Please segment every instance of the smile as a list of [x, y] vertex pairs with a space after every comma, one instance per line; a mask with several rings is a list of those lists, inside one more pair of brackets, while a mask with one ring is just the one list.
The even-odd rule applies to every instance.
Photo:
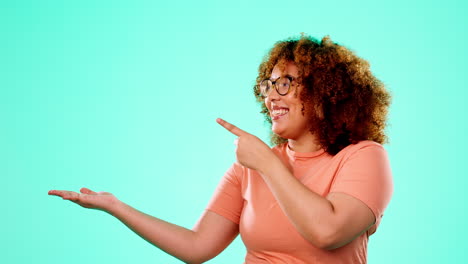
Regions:
[[282, 116], [286, 115], [289, 111], [289, 109], [285, 108], [282, 108], [278, 109], [273, 109], [271, 112], [271, 116], [273, 120], [277, 120], [278, 119]]

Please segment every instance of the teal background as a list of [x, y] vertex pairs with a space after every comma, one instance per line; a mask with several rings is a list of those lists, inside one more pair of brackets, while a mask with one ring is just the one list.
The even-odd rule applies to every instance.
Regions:
[[[234, 160], [233, 137], [214, 122], [220, 116], [267, 141], [268, 130], [251, 93], [259, 60], [276, 41], [305, 32], [318, 38], [328, 35], [370, 62], [373, 71], [387, 86], [393, 96], [388, 132], [391, 141], [387, 146], [394, 175], [395, 192], [378, 232], [369, 239], [368, 263], [462, 263], [467, 261], [466, 197], [466, 144], [467, 32], [467, 3], [460, 0], [434, 1], [166, 1], [85, 1], [11, 1], [1, 3], [0, 84], [0, 174], [4, 183], [0, 197], [3, 202], [0, 221], [1, 263], [181, 263], [150, 245], [107, 214], [85, 209], [46, 194], [49, 189], [79, 190], [82, 186], [112, 192], [120, 199], [143, 211], [188, 228], [192, 227], [205, 207], [222, 175]], [[239, 237], [226, 251], [208, 263], [243, 263], [245, 250]]]

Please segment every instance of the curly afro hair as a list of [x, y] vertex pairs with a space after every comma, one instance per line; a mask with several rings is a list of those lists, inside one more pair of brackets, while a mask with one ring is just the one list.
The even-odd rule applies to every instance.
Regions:
[[[261, 103], [262, 112], [270, 126], [272, 121], [258, 86], [261, 81], [269, 78], [275, 65], [284, 65], [288, 62], [293, 62], [299, 70], [298, 82], [305, 87], [299, 95], [307, 111], [302, 111], [309, 116], [310, 130], [316, 137], [322, 148], [330, 154], [334, 155], [347, 146], [363, 140], [371, 140], [382, 144], [388, 141], [387, 137], [384, 132], [391, 97], [381, 81], [371, 74], [369, 63], [365, 60], [358, 57], [350, 50], [334, 42], [327, 36], [320, 41], [310, 37], [302, 35], [300, 38], [284, 40], [276, 43], [260, 64], [254, 90], [257, 101]], [[287, 140], [271, 132], [271, 143], [277, 145], [287, 142]]]

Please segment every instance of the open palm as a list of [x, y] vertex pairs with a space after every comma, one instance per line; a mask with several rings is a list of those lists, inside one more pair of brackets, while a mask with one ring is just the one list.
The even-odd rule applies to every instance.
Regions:
[[69, 200], [83, 207], [93, 209], [103, 210], [108, 212], [112, 205], [117, 202], [117, 198], [110, 193], [106, 192], [95, 192], [87, 188], [81, 188], [80, 193], [72, 191], [60, 190], [51, 190], [47, 193], [50, 195], [53, 195], [61, 197], [65, 200]]

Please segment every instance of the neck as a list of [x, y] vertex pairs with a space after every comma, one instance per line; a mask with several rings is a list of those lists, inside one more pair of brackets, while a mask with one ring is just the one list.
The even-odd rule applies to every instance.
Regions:
[[319, 145], [315, 136], [311, 134], [307, 135], [297, 139], [288, 139], [288, 145], [290, 149], [296, 152], [300, 152], [304, 153], [309, 152], [313, 152], [317, 151], [321, 149], [321, 146]]

